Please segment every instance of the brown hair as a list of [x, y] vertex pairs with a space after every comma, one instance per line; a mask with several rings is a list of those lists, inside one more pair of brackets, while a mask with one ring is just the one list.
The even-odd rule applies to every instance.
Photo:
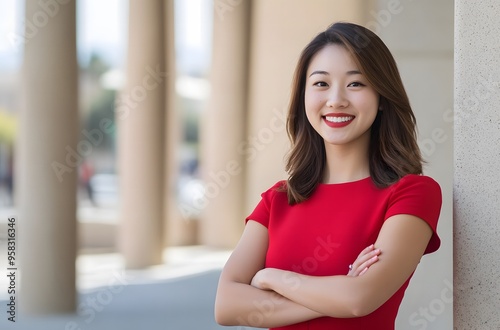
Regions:
[[369, 154], [370, 177], [377, 187], [386, 187], [396, 182], [406, 174], [421, 174], [423, 161], [416, 139], [416, 119], [413, 113], [394, 58], [386, 46], [376, 34], [361, 26], [350, 23], [335, 23], [319, 34], [308, 44], [302, 52], [297, 65], [293, 82], [287, 122], [287, 130], [292, 146], [287, 160], [286, 169], [289, 175], [286, 186], [289, 203], [293, 205], [307, 199], [322, 180], [326, 163], [326, 153], [323, 139], [310, 124], [306, 116], [304, 99], [305, 91], [306, 73], [312, 57], [327, 45], [337, 44], [346, 48], [363, 74], [379, 95], [379, 106], [383, 111], [379, 111], [371, 128]]

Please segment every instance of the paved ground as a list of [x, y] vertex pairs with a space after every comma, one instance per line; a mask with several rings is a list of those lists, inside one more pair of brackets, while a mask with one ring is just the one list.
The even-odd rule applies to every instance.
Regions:
[[136, 285], [132, 284], [123, 287], [118, 293], [118, 286], [113, 294], [108, 288], [100, 289], [80, 295], [80, 315], [37, 318], [36, 319], [24, 317], [21, 310], [16, 324], [10, 324], [6, 319], [6, 315], [4, 311], [0, 325], [0, 329], [47, 330], [65, 329], [98, 330], [110, 330], [119, 329], [124, 330], [151, 329], [187, 330], [202, 329], [212, 330], [224, 328], [215, 324], [213, 317], [213, 301], [219, 272], [214, 270], [209, 272], [173, 280], [160, 281], [153, 283]]
[[202, 330], [231, 329], [246, 330], [251, 328], [239, 327], [230, 328], [218, 326], [213, 319], [213, 305], [217, 283], [221, 267], [227, 258], [229, 251], [210, 250], [203, 247], [168, 248], [165, 254], [166, 264], [142, 271], [124, 271], [122, 259], [118, 254], [97, 255], [86, 255], [79, 257], [77, 263], [79, 295], [79, 313], [74, 315], [61, 315], [39, 318], [30, 318], [18, 311], [16, 324], [7, 321], [6, 304], [5, 280], [0, 280], [0, 329], [11, 330], [161, 330]]
[[[78, 312], [72, 315], [56, 315], [36, 318], [23, 315], [23, 311], [18, 308], [15, 323], [8, 321], [7, 304], [9, 297], [7, 292], [8, 280], [6, 273], [7, 266], [6, 219], [16, 212], [10, 209], [0, 207], [0, 330], [161, 330], [216, 330], [226, 329], [249, 330], [255, 328], [241, 327], [221, 327], [214, 322], [213, 308], [218, 278], [222, 267], [228, 258], [230, 251], [216, 250], [201, 246], [181, 247], [172, 247], [164, 250], [164, 264], [141, 271], [125, 270], [122, 257], [118, 253], [82, 254], [76, 260], [78, 297]], [[91, 216], [95, 218], [95, 209]], [[83, 211], [82, 216], [88, 215]]]

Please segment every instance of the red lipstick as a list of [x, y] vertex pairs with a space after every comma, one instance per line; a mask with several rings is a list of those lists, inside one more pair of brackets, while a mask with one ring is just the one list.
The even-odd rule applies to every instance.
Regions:
[[330, 114], [326, 114], [323, 118], [324, 122], [330, 127], [335, 128], [339, 128], [344, 127], [348, 125], [352, 122], [355, 117], [355, 116], [343, 113], [332, 113]]

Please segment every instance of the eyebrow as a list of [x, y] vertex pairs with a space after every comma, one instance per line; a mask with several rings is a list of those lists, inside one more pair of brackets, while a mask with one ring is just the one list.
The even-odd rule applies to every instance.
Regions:
[[[329, 75], [330, 74], [326, 71], [318, 70], [314, 71], [308, 76], [310, 77], [317, 74], [325, 75]], [[363, 74], [360, 71], [356, 70], [351, 70], [346, 72], [346, 75], [352, 75]]]

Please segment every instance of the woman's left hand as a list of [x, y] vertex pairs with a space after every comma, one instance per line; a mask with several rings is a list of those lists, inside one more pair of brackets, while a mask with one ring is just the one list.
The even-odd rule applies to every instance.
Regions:
[[369, 268], [372, 265], [378, 261], [378, 257], [380, 253], [380, 249], [375, 249], [373, 244], [366, 248], [359, 254], [357, 258], [353, 263], [354, 264], [349, 265], [349, 270], [347, 276], [353, 276], [351, 277], [359, 276], [363, 275]]

